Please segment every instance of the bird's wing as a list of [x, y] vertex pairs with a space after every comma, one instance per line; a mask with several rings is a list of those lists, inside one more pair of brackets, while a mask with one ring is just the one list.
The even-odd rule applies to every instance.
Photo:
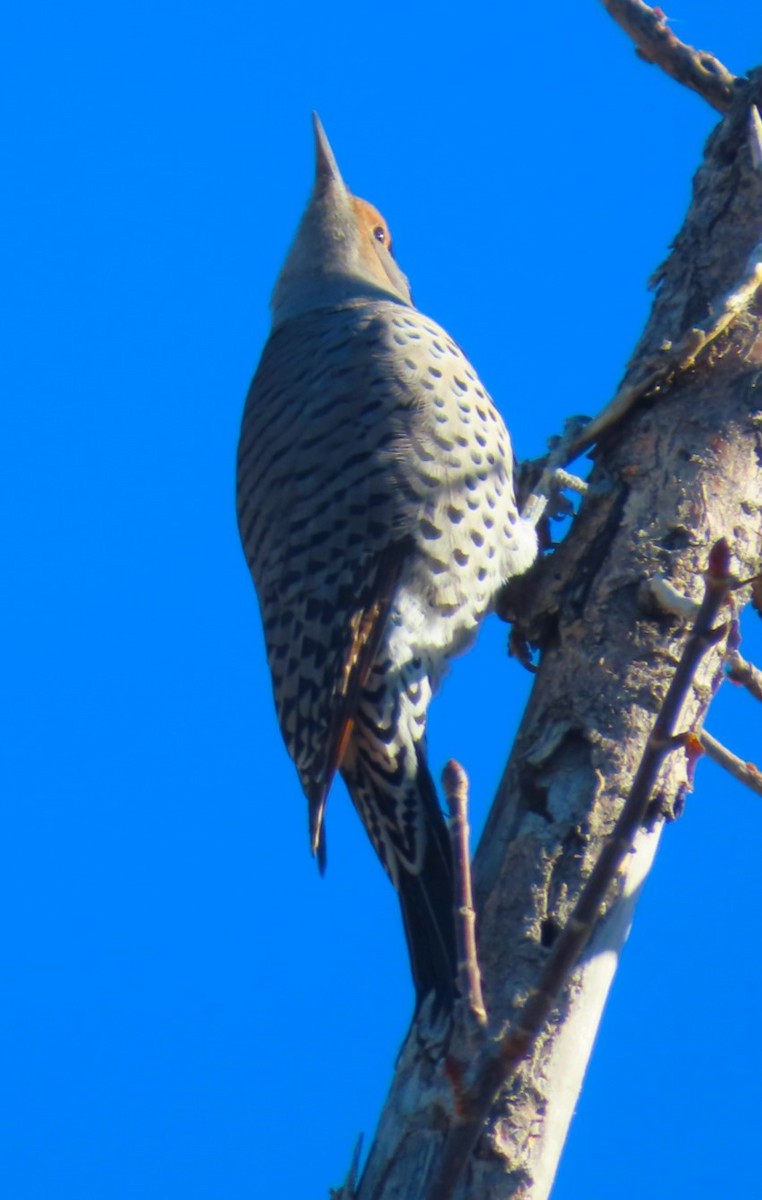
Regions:
[[[404, 561], [411, 548], [407, 541], [394, 542], [376, 557], [365, 578], [364, 599], [358, 600], [344, 628], [343, 644], [334, 661], [333, 684], [325, 705], [328, 721], [323, 747], [322, 761], [315, 760], [305, 789], [308, 795], [311, 844], [313, 853], [317, 855], [321, 871], [325, 869], [325, 839], [323, 820], [326, 799], [335, 773], [341, 763], [352, 728], [359, 695], [366, 683], [377, 654]], [[335, 667], [340, 664], [340, 672], [336, 674]]]
[[275, 332], [266, 348], [249, 395], [239, 447], [238, 507], [241, 536], [259, 597], [278, 714], [283, 735], [309, 800], [312, 849], [324, 860], [323, 814], [326, 796], [346, 744], [357, 699], [377, 653], [403, 565], [412, 548], [410, 531], [415, 520], [415, 502], [399, 469], [397, 451], [406, 400], [395, 376], [383, 370], [384, 357], [373, 353], [380, 337], [378, 317], [358, 316], [337, 320], [318, 313], [295, 319]]

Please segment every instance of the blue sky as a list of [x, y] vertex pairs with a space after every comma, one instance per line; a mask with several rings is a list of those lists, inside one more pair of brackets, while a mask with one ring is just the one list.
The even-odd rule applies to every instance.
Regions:
[[[520, 457], [537, 455], [568, 413], [595, 412], [611, 397], [650, 306], [645, 284], [680, 225], [713, 111], [640, 60], [598, 4], [499, 5], [355, 5], [143, 4], [37, 6], [9, 15], [0, 52], [2, 261], [3, 725], [0, 897], [0, 1191], [13, 1200], [150, 1200], [320, 1195], [343, 1178], [358, 1131], [371, 1135], [413, 999], [396, 903], [340, 785], [328, 804], [329, 871], [322, 882], [308, 852], [306, 806], [276, 727], [253, 593], [237, 540], [233, 501], [234, 447], [245, 393], [268, 329], [268, 295], [311, 186], [311, 109], [319, 110], [349, 186], [381, 207], [419, 304], [465, 347], [506, 416]], [[761, 979], [754, 924], [761, 802], [705, 763], [686, 816], [667, 831], [622, 962], [554, 1194], [555, 1200], [756, 1194], [760, 1049], [752, 1026]], [[436, 773], [452, 754], [469, 768], [478, 832], [529, 689], [529, 677], [504, 655], [506, 629], [494, 620], [433, 705], [429, 748]], [[678, 36], [712, 50], [737, 72], [762, 61], [758, 4], [685, 1], [669, 13]], [[745, 757], [758, 756], [759, 716], [748, 696], [726, 687], [707, 725]], [[762, 659], [762, 638], [749, 620], [745, 651]]]

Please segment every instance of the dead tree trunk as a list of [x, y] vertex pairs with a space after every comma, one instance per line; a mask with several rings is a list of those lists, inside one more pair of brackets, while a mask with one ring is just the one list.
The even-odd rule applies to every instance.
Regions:
[[[726, 537], [737, 575], [749, 577], [759, 570], [762, 531], [762, 300], [755, 281], [762, 248], [762, 154], [749, 135], [751, 105], [762, 106], [762, 70], [730, 89], [726, 116], [709, 140], [686, 222], [661, 273], [651, 316], [624, 381], [656, 379], [621, 420], [599, 437], [591, 481], [596, 493], [586, 499], [568, 537], [545, 565], [536, 593], [532, 635], [543, 651], [534, 689], [474, 864], [479, 943], [487, 1009], [496, 1021], [510, 1020], [530, 991], [622, 806], [684, 641], [685, 625], [644, 601], [643, 582], [658, 574], [697, 600], [710, 544]], [[612, 891], [596, 932], [528, 1059], [500, 1096], [454, 1192], [459, 1198], [542, 1198], [549, 1194], [565, 1135], [641, 882], [650, 868], [664, 821], [680, 810], [689, 780], [687, 755], [675, 752], [664, 763], [652, 801], [652, 814]], [[432, 1192], [445, 1139], [455, 1117], [453, 1062], [447, 1046], [421, 1045], [413, 1035], [405, 1046], [362, 1180], [338, 1194], [365, 1200], [422, 1200]], [[719, 679], [719, 650], [704, 658], [682, 711], [683, 729], [702, 719]]]

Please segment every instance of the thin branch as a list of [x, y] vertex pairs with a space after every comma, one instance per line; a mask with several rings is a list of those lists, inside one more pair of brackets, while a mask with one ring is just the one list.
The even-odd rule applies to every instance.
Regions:
[[705, 730], [701, 730], [698, 736], [702, 748], [707, 756], [756, 793], [762, 796], [762, 774], [753, 763], [745, 762], [729, 750]]
[[[663, 611], [686, 621], [694, 619], [699, 607], [697, 603], [680, 592], [660, 574], [647, 581], [644, 589], [648, 596]], [[745, 660], [736, 648], [728, 648], [725, 659], [725, 675], [731, 681], [744, 687], [757, 700], [762, 702], [762, 670]]]
[[485, 1028], [487, 1019], [483, 998], [475, 935], [475, 913], [472, 894], [469, 845], [470, 835], [468, 820], [468, 778], [462, 766], [454, 760], [449, 760], [442, 773], [443, 788], [450, 815], [449, 823], [453, 863], [455, 902], [454, 914], [458, 961], [458, 983], [465, 1015], [470, 1024]]
[[678, 82], [694, 90], [723, 115], [730, 109], [737, 80], [713, 55], [700, 51], [680, 41], [668, 27], [668, 19], [661, 8], [652, 7], [638, 0], [603, 0], [604, 7], [635, 44], [641, 58], [659, 67]]
[[731, 650], [727, 657], [727, 677], [734, 682], [744, 686], [755, 699], [762, 702], [762, 671], [745, 660], [737, 650]]
[[529, 995], [515, 1021], [495, 1039], [490, 1039], [464, 1074], [465, 1089], [456, 1099], [456, 1115], [443, 1148], [439, 1170], [427, 1200], [451, 1200], [459, 1180], [495, 1101], [535, 1042], [592, 933], [605, 898], [646, 817], [650, 798], [662, 761], [668, 752], [684, 744], [684, 739], [674, 736], [674, 728], [702, 656], [725, 635], [725, 626], [715, 629], [714, 623], [736, 580], [729, 574], [729, 550], [724, 538], [713, 546], [704, 580], [704, 597], [644, 751], [624, 807], [580, 895], [572, 913], [558, 937], [535, 990]]

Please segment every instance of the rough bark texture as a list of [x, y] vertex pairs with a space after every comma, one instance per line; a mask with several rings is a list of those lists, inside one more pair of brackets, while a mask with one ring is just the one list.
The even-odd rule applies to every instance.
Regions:
[[[492, 1019], [508, 1019], [533, 985], [556, 931], [562, 924], [621, 807], [681, 648], [685, 631], [675, 619], [643, 608], [641, 582], [660, 572], [682, 591], [699, 600], [708, 547], [720, 536], [729, 539], [737, 574], [748, 576], [759, 570], [762, 532], [762, 303], [760, 296], [670, 389], [643, 402], [598, 449], [592, 481], [606, 486], [603, 495], [586, 500], [570, 534], [551, 560], [540, 588], [545, 614], [541, 624], [542, 666], [476, 858], [475, 883], [486, 1004]], [[602, 1010], [639, 889], [656, 849], [663, 818], [680, 806], [686, 783], [686, 756], [675, 752], [662, 768], [651, 831], [643, 831], [594, 938], [529, 1062], [501, 1099], [455, 1194], [461, 1198], [547, 1197]], [[762, 172], [754, 169], [747, 139], [749, 104], [762, 102], [762, 71], [739, 90], [728, 116], [710, 138], [686, 222], [659, 277], [659, 289], [646, 330], [629, 367], [676, 341], [740, 280], [753, 247], [762, 239]], [[420, 1046], [414, 1036], [408, 1039], [357, 1195], [360, 1200], [413, 1200], [427, 1195], [453, 1109], [452, 1087], [444, 1068], [444, 1047]], [[684, 729], [704, 711], [716, 682], [720, 652], [705, 657], [682, 716]]]

